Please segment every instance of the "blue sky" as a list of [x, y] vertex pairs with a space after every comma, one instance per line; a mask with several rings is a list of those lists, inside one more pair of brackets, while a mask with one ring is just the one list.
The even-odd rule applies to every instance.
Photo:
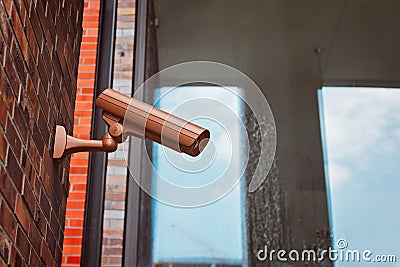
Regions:
[[[233, 145], [241, 142], [238, 129], [241, 121], [238, 115], [241, 111], [241, 104], [236, 95], [221, 87], [192, 87], [186, 86], [174, 89], [164, 88], [157, 90], [156, 98], [168, 92], [157, 104], [159, 108], [185, 119], [190, 120], [210, 130], [211, 139], [205, 150], [198, 157], [194, 158], [178, 153], [154, 143], [155, 166], [161, 177], [159, 179], [164, 179], [178, 186], [191, 187], [197, 187], [209, 184], [220, 178], [227, 168], [231, 169], [232, 179], [238, 179], [241, 175], [241, 170], [238, 162], [242, 160], [240, 153]], [[244, 208], [241, 199], [242, 185], [238, 185], [231, 192], [221, 199], [213, 203], [197, 208], [182, 208], [169, 206], [154, 200], [153, 245], [153, 261], [183, 261], [230, 262], [237, 263], [242, 261], [243, 243], [242, 221]], [[157, 180], [155, 175], [154, 182], [156, 195], [161, 194], [162, 188], [157, 187]], [[214, 157], [207, 155], [215, 151], [215, 159], [208, 161]], [[203, 169], [199, 166], [208, 166]], [[229, 166], [230, 161], [234, 164]]]
[[[369, 263], [370, 266], [400, 266], [400, 230], [399, 226], [400, 216], [398, 205], [400, 201], [400, 89], [370, 88], [354, 88], [326, 87], [320, 93], [320, 106], [323, 116], [323, 128], [325, 143], [325, 168], [329, 190], [331, 223], [334, 239], [345, 238], [348, 243], [348, 249], [370, 250], [376, 254], [397, 256], [397, 263]], [[366, 263], [343, 263], [337, 262], [335, 266], [365, 266]]]

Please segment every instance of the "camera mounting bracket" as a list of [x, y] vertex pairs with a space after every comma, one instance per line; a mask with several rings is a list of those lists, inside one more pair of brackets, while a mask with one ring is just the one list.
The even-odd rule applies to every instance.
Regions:
[[56, 126], [56, 132], [55, 137], [53, 158], [61, 158], [77, 152], [93, 151], [112, 152], [116, 151], [118, 144], [123, 142], [122, 134], [123, 132], [123, 127], [118, 118], [107, 112], [103, 112], [102, 117], [103, 119], [109, 127], [109, 130], [103, 135], [101, 140], [87, 140], [76, 138], [72, 136], [67, 134], [65, 128], [59, 125]]

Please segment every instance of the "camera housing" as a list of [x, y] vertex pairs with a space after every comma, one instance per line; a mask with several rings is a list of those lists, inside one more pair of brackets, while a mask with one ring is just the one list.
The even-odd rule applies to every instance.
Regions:
[[67, 135], [64, 127], [57, 125], [55, 138], [53, 158], [60, 158], [76, 152], [89, 151], [97, 151], [112, 152], [117, 149], [117, 144], [122, 142], [129, 136], [134, 136], [144, 139], [148, 139], [170, 148], [178, 152], [185, 153], [192, 156], [198, 156], [207, 144], [210, 137], [210, 132], [206, 129], [197, 125], [156, 108], [150, 105], [120, 93], [108, 87], [101, 93], [96, 100], [96, 106], [103, 109], [102, 117], [109, 127], [109, 131], [103, 135], [102, 140], [84, 140]]

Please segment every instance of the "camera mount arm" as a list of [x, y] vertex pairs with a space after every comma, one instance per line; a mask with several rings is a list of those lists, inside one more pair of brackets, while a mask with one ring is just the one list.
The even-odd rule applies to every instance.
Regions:
[[122, 125], [116, 117], [103, 111], [102, 117], [103, 119], [109, 127], [109, 131], [103, 135], [101, 140], [86, 140], [78, 138], [73, 137], [67, 134], [65, 128], [59, 125], [56, 126], [56, 133], [55, 138], [53, 158], [57, 159], [78, 152], [91, 151], [112, 152], [116, 151], [118, 143], [122, 143], [122, 135], [123, 129]]

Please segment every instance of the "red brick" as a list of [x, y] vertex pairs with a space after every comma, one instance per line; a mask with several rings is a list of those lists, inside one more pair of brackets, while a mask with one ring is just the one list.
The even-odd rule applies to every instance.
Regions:
[[[85, 73], [79, 72], [78, 75], [78, 79], [87, 79], [91, 81], [92, 86], [94, 86], [94, 83], [95, 73]], [[89, 57], [87, 58], [91, 58], [93, 57]], [[83, 62], [83, 57], [82, 60]]]
[[[71, 183], [78, 182], [85, 182], [86, 184], [87, 176], [73, 176], [71, 174], [69, 178]], [[87, 171], [86, 171], [83, 173], [87, 174]]]
[[123, 239], [121, 238], [109, 238], [109, 242], [110, 246], [121, 246], [122, 248], [123, 244]]
[[[91, 49], [93, 50], [83, 50], [80, 52], [82, 57], [96, 57], [97, 54], [96, 49]], [[82, 75], [81, 73], [78, 75]]]
[[70, 169], [70, 174], [79, 174], [86, 173], [87, 171], [87, 167], [74, 167]]
[[0, 158], [4, 164], [5, 160], [6, 162], [6, 156], [8, 145], [8, 143], [7, 143], [3, 133], [4, 132], [0, 131]]
[[83, 232], [83, 229], [81, 229], [77, 228], [77, 229], [72, 228], [69, 228], [65, 229], [64, 233], [65, 237], [70, 237], [72, 236], [77, 237], [81, 237]]
[[89, 156], [89, 152], [79, 152], [74, 154], [73, 153], [73, 157], [80, 158], [88, 158]]
[[79, 220], [70, 219], [69, 221], [69, 225], [72, 227], [83, 227], [84, 222], [83, 219]]
[[0, 258], [7, 259], [9, 258], [10, 252], [12, 245], [11, 241], [3, 231], [0, 227]]
[[[91, 37], [86, 36], [82, 37], [82, 44], [89, 43], [93, 43], [97, 44], [97, 39], [99, 38], [95, 37]], [[94, 20], [98, 20], [98, 17], [96, 16], [88, 16], [84, 17], [85, 20], [89, 20], [94, 18]]]
[[86, 32], [86, 36], [98, 36], [98, 29], [87, 29]]
[[92, 94], [93, 96], [94, 90], [93, 88], [82, 88], [81, 91], [83, 94]]
[[[117, 265], [121, 266], [122, 264], [122, 256], [119, 256], [115, 257], [108, 257], [108, 258], [110, 265]], [[113, 255], [115, 254], [111, 254], [109, 255]], [[117, 254], [118, 255], [121, 253]]]
[[90, 9], [99, 9], [100, 5], [100, 1], [90, 1], [89, 6]]
[[103, 250], [103, 254], [106, 255], [121, 255], [122, 253], [122, 247], [105, 247]]
[[82, 65], [78, 67], [78, 72], [87, 72], [94, 73], [95, 71], [95, 66], [93, 65], [88, 66], [86, 65]]
[[81, 247], [79, 246], [65, 246], [63, 249], [63, 254], [65, 255], [69, 255], [67, 254], [72, 255], [70, 254], [75, 255], [80, 255], [81, 253]]
[[84, 58], [84, 63], [89, 65], [93, 65], [96, 64], [96, 60], [95, 58], [87, 57], [89, 58]]
[[18, 193], [12, 181], [7, 175], [4, 170], [3, 166], [0, 166], [0, 190], [3, 196], [8, 203], [10, 207], [14, 208], [16, 197]]
[[27, 233], [29, 229], [29, 227], [30, 219], [28, 214], [27, 209], [24, 204], [22, 199], [19, 195], [17, 198], [17, 201], [15, 207], [15, 214], [19, 221], [22, 226]]
[[87, 117], [91, 116], [92, 112], [91, 110], [76, 110], [75, 113], [76, 116], [83, 116]]
[[87, 166], [88, 164], [88, 159], [86, 158], [79, 158], [73, 157], [70, 162], [70, 166]]
[[22, 228], [18, 228], [16, 238], [16, 244], [18, 249], [21, 254], [22, 257], [27, 261], [29, 261], [30, 247], [30, 245], [27, 238], [25, 234], [21, 229]]
[[72, 190], [76, 192], [77, 191], [81, 191], [86, 192], [86, 184], [74, 184]]
[[119, 201], [124, 201], [125, 199], [125, 194], [115, 193], [107, 193], [105, 198], [106, 200]]
[[84, 95], [80, 94], [78, 95], [77, 96], [76, 101], [85, 101], [92, 102], [93, 98], [93, 96], [88, 95]]
[[74, 218], [76, 219], [83, 218], [84, 214], [84, 211], [82, 210], [67, 210], [66, 213], [66, 218]]
[[75, 133], [73, 136], [77, 138], [89, 140], [90, 139], [90, 135], [88, 130], [86, 133]]
[[[87, 87], [92, 86], [92, 88], [94, 84], [94, 80], [88, 79], [79, 79], [77, 83], [77, 86], [80, 87]], [[93, 99], [89, 99], [90, 101]], [[92, 63], [93, 64], [96, 62]], [[85, 60], [87, 60], [86, 58]], [[77, 100], [79, 100], [78, 98]]]
[[67, 209], [82, 209], [83, 211], [85, 204], [85, 202], [83, 201], [72, 201], [72, 197], [70, 202], [69, 200], [67, 204]]
[[66, 258], [66, 263], [71, 264], [76, 264], [80, 263], [80, 256], [69, 256], [67, 257]]
[[89, 134], [90, 132], [90, 125], [78, 125], [76, 126], [75, 127], [75, 133], [85, 133]]
[[81, 237], [77, 237], [71, 238], [72, 237], [68, 237], [64, 239], [64, 245], [80, 245], [82, 243], [82, 239]]
[[98, 18], [99, 16], [98, 17], [99, 11], [99, 9], [85, 9], [84, 14], [84, 19], [83, 17], [84, 21], [86, 19], [86, 15], [97, 15]]
[[1, 211], [0, 222], [3, 228], [10, 238], [10, 239], [14, 239], [16, 232], [16, 228], [17, 224], [9, 208], [5, 202], [3, 200], [0, 211]]
[[83, 22], [83, 27], [86, 28], [98, 28], [98, 22], [89, 21], [87, 22]]
[[83, 117], [79, 118], [79, 124], [82, 125], [90, 125], [92, 120], [91, 118], [86, 118]]
[[71, 199], [72, 200], [85, 200], [86, 192], [78, 192], [72, 191], [69, 196]]

